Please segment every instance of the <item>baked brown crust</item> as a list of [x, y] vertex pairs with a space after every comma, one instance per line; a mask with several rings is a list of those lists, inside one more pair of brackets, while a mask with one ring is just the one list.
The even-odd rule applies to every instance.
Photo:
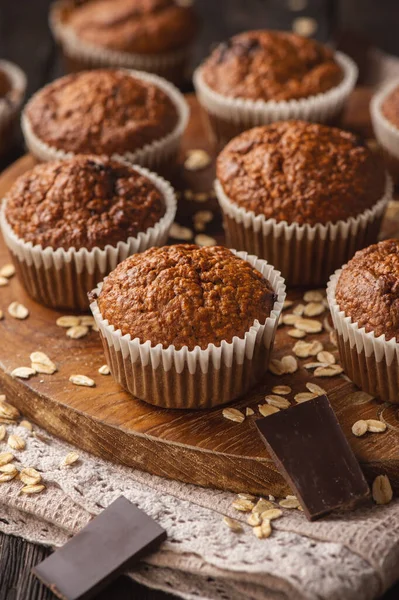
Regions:
[[169, 134], [177, 126], [178, 116], [176, 106], [166, 93], [155, 85], [132, 76], [125, 70], [101, 69], [68, 75], [55, 81], [36, 93], [26, 107], [26, 115], [34, 133], [41, 140], [51, 146], [68, 152], [88, 154], [104, 154], [108, 155], [133, 151]]
[[0, 69], [0, 98], [4, 98], [11, 90], [11, 83], [8, 76], [7, 75], [4, 71]]
[[335, 295], [339, 308], [345, 312], [346, 316], [350, 316], [353, 322], [358, 324], [359, 328], [365, 327], [366, 332], [374, 331], [375, 336], [385, 335], [387, 341], [394, 337], [399, 343], [399, 240], [391, 239], [377, 243], [357, 252], [342, 271], [337, 283]]
[[5, 214], [7, 221], [17, 236], [26, 242], [54, 248], [86, 248], [90, 250], [95, 247], [104, 248], [108, 245], [116, 246], [119, 241], [125, 241], [152, 226], [165, 214], [165, 203], [161, 193], [150, 180], [131, 167], [105, 157], [79, 155], [71, 159], [40, 164], [18, 178], [6, 196], [7, 202]]
[[259, 30], [246, 32], [237, 35], [217, 47], [203, 65], [202, 70], [203, 79], [209, 87], [223, 96], [244, 98], [254, 100], [271, 100], [282, 101], [309, 97], [329, 90], [339, 84], [343, 78], [343, 71], [334, 58], [333, 52], [325, 46], [314, 40], [304, 38], [293, 33], [274, 31]]
[[383, 114], [387, 120], [399, 129], [399, 85], [388, 94], [384, 100], [381, 105], [381, 109]]
[[263, 324], [273, 308], [275, 295], [268, 281], [247, 262], [233, 255], [228, 249], [219, 246], [205, 247], [185, 244], [150, 249], [140, 254], [133, 255], [118, 265], [105, 280], [98, 299], [98, 306], [103, 317], [124, 334], [130, 333], [132, 339], [137, 338], [143, 343], [148, 340], [155, 346], [160, 343], [165, 348], [173, 344], [177, 350], [186, 345], [191, 351], [197, 345], [204, 349], [211, 343], [219, 346], [223, 339], [230, 343], [234, 336], [243, 337], [257, 319]]
[[251, 129], [234, 138], [222, 151], [217, 160], [217, 176], [230, 200], [249, 211], [284, 222], [313, 225], [347, 219], [358, 215], [374, 205], [384, 194], [386, 177], [383, 163], [380, 157], [374, 154], [352, 133], [328, 126], [297, 121], [288, 121]]
[[192, 42], [197, 32], [198, 24], [196, 15], [192, 7], [179, 6], [174, 0], [95, 0], [74, 8], [69, 13], [64, 19], [65, 24], [69, 25], [74, 31], [78, 38], [92, 45], [118, 51], [143, 54], [156, 54], [173, 51], [184, 47]]

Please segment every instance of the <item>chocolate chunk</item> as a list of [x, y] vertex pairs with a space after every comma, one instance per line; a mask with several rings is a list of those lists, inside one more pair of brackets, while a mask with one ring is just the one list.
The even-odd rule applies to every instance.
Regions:
[[308, 519], [313, 520], [335, 509], [354, 506], [357, 502], [369, 496], [369, 489], [358, 462], [345, 437], [327, 397], [323, 395], [314, 399], [258, 420], [256, 424], [270, 454], [282, 474], [298, 498]]
[[162, 541], [166, 539], [166, 531], [150, 517], [125, 498], [121, 496], [65, 545], [33, 569], [33, 573], [62, 600], [90, 599], [132, 564], [138, 561], [142, 556], [155, 550]]

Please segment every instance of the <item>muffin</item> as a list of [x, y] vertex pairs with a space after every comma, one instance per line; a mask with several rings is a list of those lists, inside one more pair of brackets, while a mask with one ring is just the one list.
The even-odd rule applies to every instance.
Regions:
[[255, 126], [268, 124], [279, 120], [296, 119], [318, 122], [330, 122], [338, 117], [347, 98], [355, 86], [357, 75], [357, 67], [350, 58], [340, 53], [334, 53], [319, 42], [286, 32], [260, 30], [241, 33], [216, 48], [211, 55], [194, 73], [194, 82], [198, 98], [207, 113], [217, 141], [222, 144], [243, 131]]
[[18, 120], [18, 115], [24, 98], [26, 87], [26, 79], [25, 75], [20, 68], [8, 61], [0, 60], [0, 156], [6, 153], [14, 143], [14, 136], [16, 127]]
[[172, 165], [179, 147], [180, 139], [188, 120], [188, 107], [181, 93], [169, 83], [154, 75], [124, 70], [103, 69], [83, 72], [62, 77], [39, 90], [28, 103], [23, 112], [22, 126], [28, 148], [40, 160], [62, 159], [77, 154], [92, 154], [122, 157], [130, 162], [156, 169]]
[[3, 235], [21, 280], [28, 293], [38, 302], [54, 308], [84, 310], [88, 308], [87, 293], [121, 261], [131, 254], [165, 243], [175, 214], [176, 202], [172, 188], [165, 180], [146, 169], [106, 157], [78, 155], [70, 159], [40, 164], [18, 178], [4, 199], [0, 218]]
[[228, 246], [247, 251], [267, 260], [283, 273], [288, 285], [323, 285], [331, 273], [350, 258], [359, 249], [377, 240], [385, 206], [391, 193], [391, 186], [380, 157], [375, 155], [353, 134], [336, 128], [299, 121], [288, 121], [251, 129], [234, 138], [218, 156], [215, 189], [222, 210]]
[[395, 184], [399, 184], [399, 80], [398, 79], [389, 83], [380, 90], [373, 98], [370, 105], [370, 110], [374, 133], [381, 148], [385, 162]]
[[91, 294], [91, 309], [100, 331], [107, 362], [115, 379], [133, 395], [149, 403], [167, 408], [208, 408], [228, 402], [242, 394], [261, 378], [267, 370], [278, 320], [285, 296], [284, 280], [274, 268], [256, 257], [218, 246], [206, 247], [185, 244], [150, 249], [143, 253], [132, 256], [121, 263]]
[[186, 77], [191, 55], [191, 47], [196, 36], [198, 28], [197, 17], [192, 7], [182, 5], [176, 0], [93, 0], [77, 6], [73, 0], [62, 0], [54, 3], [50, 10], [50, 25], [54, 35], [62, 48], [69, 72], [99, 67], [126, 67], [157, 74], [179, 85], [183, 83]]
[[341, 364], [348, 375], [361, 389], [385, 401], [399, 404], [399, 240], [392, 239], [380, 242], [357, 252], [352, 259], [332, 276], [328, 285], [327, 296], [338, 341]]

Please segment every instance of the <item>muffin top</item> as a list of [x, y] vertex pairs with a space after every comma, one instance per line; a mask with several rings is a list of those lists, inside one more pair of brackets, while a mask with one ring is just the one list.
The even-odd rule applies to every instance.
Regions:
[[26, 115], [35, 135], [49, 145], [68, 152], [88, 154], [109, 154], [133, 151], [167, 135], [177, 126], [178, 116], [176, 107], [168, 95], [156, 85], [132, 76], [125, 70], [102, 69], [68, 75], [53, 82], [35, 94], [26, 107]]
[[288, 121], [255, 128], [241, 134], [229, 142], [217, 158], [217, 176], [225, 192], [231, 201], [249, 211], [284, 222], [313, 225], [347, 219], [360, 213], [371, 207], [383, 196], [385, 188], [385, 172], [382, 159], [373, 153], [353, 134], [336, 128], [299, 121]]
[[204, 349], [211, 343], [220, 346], [222, 339], [231, 342], [234, 336], [243, 337], [257, 319], [260, 323], [264, 323], [272, 310], [276, 297], [269, 282], [247, 262], [235, 256], [226, 248], [217, 246], [207, 247], [185, 244], [150, 249], [142, 253], [131, 256], [117, 266], [105, 280], [98, 299], [98, 306], [103, 317], [124, 334], [130, 334], [132, 339], [138, 338], [142, 344], [149, 339], [153, 347], [160, 343], [165, 348], [173, 344], [177, 350], [186, 345], [191, 351], [196, 345]]
[[162, 53], [176, 50], [190, 43], [197, 32], [197, 19], [192, 7], [180, 6], [178, 2], [171, 0], [95, 0], [74, 8], [70, 12], [65, 18], [64, 22], [68, 24], [80, 39], [92, 45], [124, 52], [150, 54]]
[[108, 244], [114, 246], [120, 241], [125, 241], [152, 226], [165, 214], [165, 205], [163, 195], [150, 180], [131, 167], [106, 157], [78, 156], [67, 160], [44, 163], [38, 165], [18, 178], [6, 196], [7, 202], [5, 213], [7, 221], [17, 236], [27, 242], [53, 248], [86, 248], [90, 250], [94, 247], [104, 248]]
[[344, 311], [360, 328], [364, 327], [367, 333], [373, 331], [376, 337], [385, 334], [387, 341], [393, 337], [399, 343], [399, 240], [391, 239], [377, 243], [359, 251], [355, 255], [343, 269], [337, 283], [335, 296], [340, 309]]
[[387, 95], [381, 105], [381, 109], [383, 114], [387, 120], [391, 122], [395, 127], [399, 128], [399, 84]]
[[11, 83], [8, 76], [7, 75], [1, 68], [0, 70], [0, 99], [5, 97], [11, 90]]
[[316, 41], [285, 32], [259, 30], [241, 33], [233, 37], [225, 43], [220, 44], [202, 66], [202, 75], [205, 82], [209, 87], [223, 96], [238, 97], [254, 100], [267, 100], [283, 101], [308, 97], [319, 94], [339, 85], [343, 77], [342, 69], [336, 62], [332, 51]]

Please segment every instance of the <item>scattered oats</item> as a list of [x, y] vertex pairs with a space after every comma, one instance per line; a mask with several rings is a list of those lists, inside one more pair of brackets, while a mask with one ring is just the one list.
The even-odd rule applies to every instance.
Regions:
[[91, 327], [93, 327], [96, 323], [94, 317], [90, 315], [85, 315], [81, 317], [80, 325]]
[[110, 369], [108, 365], [107, 364], [103, 364], [98, 370], [99, 374], [106, 375], [110, 375]]
[[86, 326], [78, 325], [76, 326], [72, 326], [71, 328], [67, 329], [66, 335], [72, 339], [79, 339], [87, 335], [90, 329]]
[[26, 319], [29, 315], [29, 311], [25, 306], [20, 303], [16, 301], [13, 301], [8, 307], [8, 313], [9, 313], [11, 317], [21, 320]]
[[184, 226], [179, 225], [178, 223], [174, 222], [171, 227], [169, 231], [169, 236], [178, 240], [184, 241], [188, 241], [192, 240], [193, 236], [194, 235], [192, 230]]
[[296, 328], [306, 332], [307, 333], [318, 333], [322, 331], [322, 325], [319, 321], [312, 319], [307, 319], [299, 318], [296, 322], [295, 324]]
[[282, 395], [287, 395], [291, 393], [292, 392], [292, 388], [290, 386], [284, 385], [276, 385], [278, 386], [274, 386], [272, 389], [273, 394]]
[[332, 365], [336, 363], [336, 359], [334, 355], [331, 353], [327, 351], [321, 351], [317, 353], [317, 359], [319, 362], [326, 363], [330, 365]]
[[4, 425], [0, 425], [0, 441], [4, 440], [4, 439], [6, 435], [6, 427]]
[[295, 509], [299, 507], [300, 505], [299, 501], [295, 498], [291, 498], [286, 498], [280, 501], [279, 500], [279, 505], [284, 508], [289, 509]]
[[271, 535], [272, 531], [270, 521], [266, 520], [264, 520], [260, 526], [257, 526], [253, 528], [254, 535], [259, 539], [263, 539], [267, 538]]
[[227, 409], [223, 409], [222, 413], [223, 417], [227, 419], [238, 423], [242, 423], [245, 419], [245, 415], [239, 410], [234, 408], [225, 408]]
[[74, 374], [69, 377], [69, 381], [75, 385], [80, 386], [92, 387], [95, 386], [95, 381], [90, 378], [84, 375]]
[[309, 290], [304, 294], [303, 299], [306, 303], [310, 303], [313, 302], [317, 303], [322, 302], [324, 296], [323, 295], [320, 291], [316, 290]]
[[310, 303], [306, 305], [304, 309], [303, 314], [308, 317], [312, 317], [321, 315], [325, 310], [325, 306], [320, 302], [310, 302]]
[[270, 502], [275, 502], [276, 499], [275, 496], [271, 495], [269, 495], [268, 498]]
[[291, 374], [297, 371], [298, 369], [298, 363], [296, 359], [292, 356], [290, 355], [286, 355], [281, 359], [281, 363], [284, 370], [284, 373]]
[[265, 511], [261, 514], [262, 519], [266, 519], [270, 521], [273, 520], [280, 518], [283, 514], [281, 510], [276, 508], [272, 508]]
[[269, 364], [268, 368], [271, 373], [275, 375], [283, 375], [285, 372], [281, 361], [277, 359], [272, 359]]
[[288, 330], [287, 333], [290, 337], [297, 338], [297, 339], [304, 338], [306, 335], [306, 333], [296, 328], [295, 328]]
[[8, 474], [13, 473], [16, 471], [17, 474], [18, 472], [18, 471], [15, 465], [10, 463], [6, 463], [6, 464], [0, 466], [0, 472], [2, 473], [6, 473]]
[[223, 521], [229, 528], [229, 529], [236, 533], [239, 533], [243, 531], [241, 524], [237, 521], [227, 516], [223, 516]]
[[0, 454], [0, 466], [3, 466], [13, 461], [15, 458], [13, 454], [9, 452], [4, 452]]
[[33, 494], [40, 493], [45, 489], [45, 485], [41, 484], [35, 484], [33, 485], [25, 485], [25, 486], [21, 488], [20, 493], [27, 494]]
[[4, 265], [4, 266], [0, 268], [0, 276], [8, 279], [14, 276], [15, 274], [15, 268], [13, 264], [9, 263]]
[[252, 512], [248, 517], [247, 522], [251, 527], [255, 527], [261, 525], [262, 521], [262, 519], [261, 514], [257, 512]]
[[291, 307], [292, 305], [293, 307], [294, 302], [292, 300], [288, 300], [286, 299], [283, 303], [283, 310], [285, 310]]
[[24, 439], [19, 436], [15, 434], [11, 434], [8, 438], [7, 442], [8, 446], [17, 451], [24, 450], [26, 446]]
[[298, 510], [302, 512], [304, 512], [304, 510], [302, 506], [300, 504], [297, 508], [297, 510]]
[[184, 190], [184, 198], [189, 201], [193, 200], [194, 194], [192, 190], [188, 189], [186, 190]]
[[392, 499], [393, 495], [392, 488], [389, 479], [386, 475], [379, 475], [374, 479], [372, 486], [372, 495], [375, 502], [380, 505], [384, 504], [388, 504]]
[[293, 351], [298, 357], [305, 358], [316, 355], [323, 350], [323, 346], [321, 342], [317, 341], [308, 342], [300, 341], [294, 345]]
[[213, 212], [209, 210], [203, 210], [196, 212], [193, 217], [194, 221], [195, 222], [201, 222], [205, 224], [209, 223], [213, 220], [214, 216]]
[[253, 495], [248, 493], [238, 493], [237, 496], [238, 498], [251, 501], [255, 501], [256, 500], [256, 496]]
[[266, 402], [270, 405], [281, 409], [285, 409], [290, 407], [290, 403], [287, 399], [277, 395], [266, 395], [265, 398]]
[[39, 483], [42, 479], [42, 477], [40, 473], [35, 469], [31, 467], [27, 467], [27, 468], [22, 469], [19, 475], [20, 480], [26, 485], [34, 485]]
[[235, 510], [237, 510], [241, 512], [250, 512], [254, 507], [254, 502], [247, 500], [241, 499], [237, 499], [233, 501], [232, 506]]
[[308, 4], [308, 0], [288, 0], [288, 6], [291, 11], [300, 11], [305, 10]]
[[307, 382], [306, 384], [306, 388], [311, 392], [317, 396], [322, 395], [327, 395], [327, 393], [325, 389], [321, 387], [316, 384], [311, 382]]
[[292, 311], [294, 315], [301, 316], [304, 314], [305, 309], [305, 305], [301, 304], [298, 304]]
[[251, 416], [255, 414], [254, 410], [250, 407], [246, 407], [245, 414], [247, 416]]
[[194, 240], [196, 244], [202, 247], [211, 246], [217, 245], [217, 240], [214, 238], [204, 234], [200, 234], [196, 235]]
[[356, 437], [360, 437], [364, 435], [367, 431], [368, 430], [368, 426], [367, 421], [363, 420], [357, 420], [352, 426], [352, 432]]
[[28, 430], [28, 431], [32, 431], [33, 429], [33, 428], [32, 424], [28, 421], [27, 420], [23, 420], [18, 424], [22, 427]]
[[333, 330], [331, 326], [329, 321], [329, 317], [328, 316], [323, 319], [323, 326], [326, 331], [330, 333]]
[[384, 423], [378, 420], [373, 419], [369, 419], [366, 421], [367, 425], [367, 430], [368, 432], [377, 433], [385, 432], [387, 428], [387, 427], [386, 423]]
[[258, 404], [258, 408], [260, 413], [263, 417], [266, 417], [279, 411], [280, 409], [274, 406], [272, 406], [266, 403], [267, 404], [259, 405]]
[[[15, 478], [18, 474], [18, 469], [13, 465], [6, 465], [2, 467], [0, 467], [0, 483], [2, 483], [10, 481]], [[7, 467], [11, 467], [4, 472], [2, 471]]]
[[201, 170], [205, 168], [210, 165], [211, 161], [211, 157], [205, 150], [201, 149], [193, 149], [188, 151], [187, 152], [187, 156], [184, 162], [184, 166], [186, 170], [192, 171], [196, 171]]
[[315, 34], [318, 28], [318, 23], [314, 18], [308, 17], [298, 17], [294, 19], [292, 25], [292, 29], [294, 33], [303, 37], [310, 37]]
[[335, 364], [333, 365], [329, 365], [325, 367], [319, 367], [315, 369], [314, 374], [317, 377], [331, 377], [342, 373], [344, 369], [340, 366]]
[[349, 394], [345, 397], [345, 401], [346, 403], [350, 403], [356, 405], [360, 405], [371, 401], [374, 397], [371, 395], [363, 391], [357, 391]]
[[70, 466], [78, 461], [80, 457], [78, 453], [77, 453], [73, 451], [66, 455], [62, 461], [60, 466]]
[[99, 328], [96, 322], [92, 327], [92, 331], [94, 332], [98, 332], [99, 330]]
[[337, 334], [335, 330], [331, 330], [329, 334], [329, 339], [331, 344], [337, 347], [338, 346], [337, 339]]
[[210, 196], [211, 195], [206, 192], [198, 192], [193, 194], [192, 198], [195, 202], [202, 203], [206, 202], [209, 200]]
[[75, 327], [79, 325], [81, 320], [81, 318], [77, 316], [60, 316], [56, 321], [56, 325], [60, 327], [67, 328]]
[[263, 498], [260, 498], [255, 506], [254, 505], [253, 511], [254, 513], [258, 513], [260, 514], [266, 511], [267, 510], [274, 508], [273, 504], [269, 501]]
[[0, 416], [8, 419], [15, 420], [20, 416], [20, 413], [18, 409], [7, 402], [5, 401], [0, 401]]
[[31, 368], [35, 370], [37, 373], [44, 374], [49, 374], [49, 375], [53, 374], [57, 370], [55, 366], [53, 367], [39, 363], [35, 363], [31, 362]]
[[30, 354], [31, 366], [36, 372], [40, 373], [53, 374], [57, 369], [55, 365], [45, 353], [37, 351]]
[[7, 278], [0, 276], [0, 287], [3, 287], [9, 284], [9, 282]]
[[300, 392], [302, 393], [298, 393], [294, 396], [294, 400], [298, 403], [301, 403], [306, 402], [315, 398], [319, 395], [311, 392]]
[[310, 362], [303, 365], [302, 365], [304, 368], [309, 370], [318, 368], [319, 367], [326, 367], [330, 366], [326, 363], [314, 362]]
[[289, 313], [290, 314], [283, 315], [282, 320], [283, 324], [288, 325], [295, 325], [299, 318], [299, 317], [300, 316]]
[[11, 376], [14, 377], [26, 379], [36, 374], [36, 370], [30, 367], [17, 367], [11, 372]]

